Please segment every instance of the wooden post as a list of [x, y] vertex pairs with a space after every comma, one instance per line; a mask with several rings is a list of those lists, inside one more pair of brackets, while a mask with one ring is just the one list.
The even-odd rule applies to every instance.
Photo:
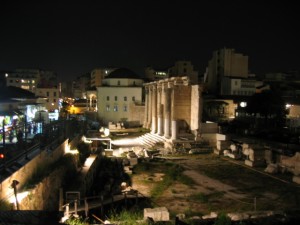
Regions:
[[126, 209], [127, 207], [127, 192], [125, 190], [124, 194], [124, 198]]
[[61, 187], [59, 190], [59, 211], [63, 211], [63, 200], [64, 202], [63, 197], [63, 190]]
[[137, 190], [135, 191], [136, 197], [136, 204], [138, 204], [138, 191]]
[[113, 205], [114, 201], [114, 197], [112, 193], [111, 198], [111, 205]]
[[85, 216], [88, 217], [88, 212], [89, 208], [87, 200], [87, 198], [85, 198], [84, 202], [85, 200]]
[[103, 210], [104, 212], [103, 207], [103, 195], [100, 196], [101, 202], [101, 217], [103, 218], [104, 213]]
[[75, 214], [74, 212], [74, 217], [78, 217], [77, 210], [77, 199], [75, 199], [74, 202], [74, 208]]
[[64, 216], [68, 218], [69, 218], [69, 204], [70, 203], [66, 204]]

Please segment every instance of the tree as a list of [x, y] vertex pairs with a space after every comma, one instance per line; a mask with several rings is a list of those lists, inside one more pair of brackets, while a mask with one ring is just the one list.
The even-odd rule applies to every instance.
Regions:
[[250, 99], [247, 105], [246, 110], [247, 113], [254, 115], [255, 119], [259, 115], [265, 118], [265, 124], [266, 124], [271, 120], [272, 120], [276, 121], [275, 125], [280, 126], [284, 125], [286, 117], [287, 111], [285, 107], [285, 103], [281, 96], [275, 92], [271, 91], [265, 91], [263, 92], [254, 94]]

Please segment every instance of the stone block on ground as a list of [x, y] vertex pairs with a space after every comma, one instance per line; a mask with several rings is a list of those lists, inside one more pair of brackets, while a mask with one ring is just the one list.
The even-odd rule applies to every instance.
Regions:
[[276, 164], [271, 164], [273, 163], [269, 164], [268, 165], [267, 167], [264, 171], [271, 174], [275, 174], [278, 173], [279, 169], [279, 166]]
[[230, 147], [231, 141], [229, 140], [218, 140], [217, 143], [217, 149], [220, 150], [228, 149]]
[[129, 161], [130, 161], [130, 165], [133, 166], [138, 164], [138, 158], [130, 158]]
[[170, 220], [169, 213], [168, 209], [165, 207], [159, 207], [155, 208], [144, 208], [144, 220], [147, 220], [147, 218], [151, 218], [155, 221], [168, 221]]
[[259, 160], [253, 161], [246, 159], [245, 161], [245, 165], [252, 167], [260, 167], [265, 165], [265, 161], [263, 160]]
[[292, 180], [294, 180], [292, 181], [298, 184], [300, 184], [300, 176], [293, 176]]
[[105, 151], [105, 156], [109, 156], [107, 157], [113, 156], [113, 150], [111, 149], [107, 149], [103, 150]]
[[219, 155], [223, 155], [223, 150], [214, 149], [214, 154]]

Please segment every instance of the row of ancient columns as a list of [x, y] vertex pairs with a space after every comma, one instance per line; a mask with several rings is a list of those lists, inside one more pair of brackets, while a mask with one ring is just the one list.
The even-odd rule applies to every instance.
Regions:
[[173, 139], [173, 140], [177, 138], [177, 133], [175, 116], [174, 105], [174, 89], [175, 87], [172, 82], [153, 82], [145, 85], [146, 96], [145, 94], [145, 114], [144, 127], [150, 129], [151, 129], [151, 133]]

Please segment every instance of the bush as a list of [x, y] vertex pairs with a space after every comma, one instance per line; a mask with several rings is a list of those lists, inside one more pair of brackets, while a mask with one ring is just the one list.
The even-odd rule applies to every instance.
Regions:
[[220, 213], [215, 221], [214, 225], [231, 225], [231, 219], [224, 213]]
[[82, 166], [84, 163], [86, 159], [90, 154], [90, 151], [89, 144], [83, 143], [85, 142], [81, 142], [77, 145], [77, 149], [79, 153], [79, 166]]

